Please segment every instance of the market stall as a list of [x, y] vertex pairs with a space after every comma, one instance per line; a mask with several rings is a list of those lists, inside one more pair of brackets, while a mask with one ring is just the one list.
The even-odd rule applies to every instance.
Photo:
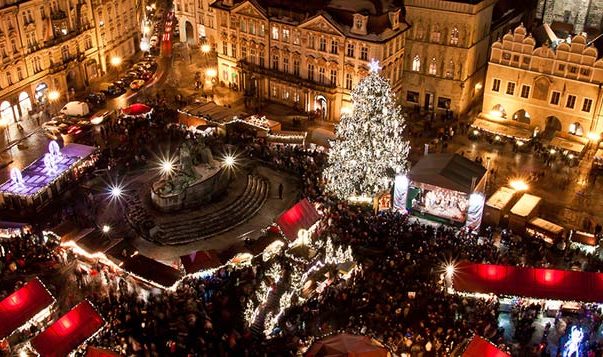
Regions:
[[538, 211], [542, 200], [540, 197], [524, 193], [514, 206], [510, 209], [509, 226], [513, 231], [515, 233], [520, 234], [524, 233], [527, 225], [530, 220], [538, 215]]
[[153, 112], [153, 108], [144, 104], [140, 103], [135, 103], [121, 110], [120, 113], [121, 117], [128, 119], [150, 119]]
[[564, 228], [558, 225], [538, 217], [531, 219], [528, 223], [526, 227], [526, 232], [529, 236], [543, 240], [547, 243], [552, 245], [557, 243], [563, 239], [564, 233]]
[[305, 146], [306, 142], [307, 132], [303, 131], [277, 131], [268, 133], [267, 132], [266, 138], [267, 142], [275, 144], [279, 144], [296, 145]]
[[98, 151], [96, 147], [89, 146], [73, 143], [67, 145], [61, 149], [55, 141], [51, 141], [49, 145], [49, 152], [36, 160], [22, 170], [11, 168], [10, 179], [0, 185], [0, 208], [16, 211], [21, 214], [39, 211], [60, 194], [70, 187], [73, 182], [78, 180], [83, 171], [93, 166], [98, 157]]
[[[510, 121], [503, 123], [492, 121], [479, 117], [470, 125], [474, 130], [492, 135], [500, 137], [499, 140], [503, 138], [521, 141], [522, 143], [526, 143], [531, 140], [533, 135], [531, 131], [527, 128], [516, 126]], [[471, 133], [474, 135], [479, 135], [479, 133]]]
[[179, 271], [167, 265], [161, 263], [155, 260], [139, 254], [135, 254], [125, 260], [121, 266], [124, 271], [130, 274], [135, 278], [151, 285], [164, 289], [173, 286], [178, 280], [182, 278], [183, 274]]
[[502, 223], [508, 222], [508, 214], [517, 197], [517, 191], [507, 187], [500, 187], [486, 202], [484, 212], [484, 223], [493, 226], [497, 226]]
[[486, 169], [482, 165], [457, 154], [448, 154], [431, 154], [422, 157], [416, 165], [412, 167], [408, 174], [409, 183], [408, 194], [406, 200], [406, 207], [412, 214], [442, 222], [456, 224], [470, 224], [474, 228], [480, 226], [484, 200], [480, 192], [484, 189]]
[[186, 255], [180, 256], [180, 261], [186, 273], [189, 274], [195, 273], [202, 270], [207, 270], [214, 269], [220, 267], [222, 263], [218, 256], [217, 251], [213, 250], [209, 250], [205, 251], [197, 251]]
[[56, 300], [45, 287], [38, 278], [34, 278], [19, 289], [0, 301], [0, 340], [8, 337], [16, 331], [25, 327], [31, 323], [42, 319], [50, 313], [50, 309]]
[[598, 244], [598, 240], [596, 236], [594, 234], [586, 232], [581, 231], [571, 230], [569, 236], [570, 241], [581, 244], [593, 247], [596, 247]]
[[504, 352], [499, 349], [489, 341], [477, 335], [474, 335], [469, 342], [461, 356], [464, 357], [510, 357], [510, 355]]
[[319, 221], [320, 215], [313, 204], [306, 198], [297, 203], [288, 210], [279, 216], [276, 222], [285, 237], [291, 241], [297, 240], [299, 231], [303, 229], [308, 230]]
[[91, 338], [102, 329], [105, 324], [103, 319], [97, 312], [90, 302], [84, 300], [71, 310], [56, 321], [45, 330], [31, 340], [31, 347], [41, 356], [67, 356]]
[[548, 146], [552, 149], [551, 154], [555, 154], [557, 151], [569, 159], [578, 158], [582, 157], [585, 150], [585, 144], [579, 142], [573, 141], [568, 140], [560, 137], [555, 137], [549, 142]]
[[26, 233], [31, 232], [31, 225], [27, 223], [18, 222], [0, 221], [0, 239], [5, 238], [9, 238], [22, 235]]

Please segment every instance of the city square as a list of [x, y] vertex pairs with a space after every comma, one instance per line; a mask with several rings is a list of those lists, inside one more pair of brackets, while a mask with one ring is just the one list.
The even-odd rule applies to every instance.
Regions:
[[603, 173], [603, 3], [599, 0], [304, 0], [238, 0], [52, 1], [4, 1], [0, 15], [0, 251], [0, 356], [29, 356], [551, 356], [603, 356], [603, 182], [597, 177]]

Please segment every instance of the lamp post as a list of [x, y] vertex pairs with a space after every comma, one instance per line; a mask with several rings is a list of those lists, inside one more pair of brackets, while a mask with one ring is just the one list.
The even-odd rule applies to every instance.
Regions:
[[56, 112], [55, 103], [59, 100], [60, 96], [60, 92], [56, 90], [51, 90], [48, 94], [48, 99], [51, 105], [51, 111], [53, 115]]
[[122, 61], [121, 57], [117, 56], [112, 56], [110, 60], [110, 64], [115, 68], [117, 72], [119, 72], [119, 68], [122, 62]]

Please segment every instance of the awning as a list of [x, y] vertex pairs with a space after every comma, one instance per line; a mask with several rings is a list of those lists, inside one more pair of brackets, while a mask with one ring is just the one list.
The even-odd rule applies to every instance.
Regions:
[[1, 301], [0, 302], [0, 340], [9, 336], [46, 308], [55, 302], [54, 298], [46, 289], [38, 278], [34, 278], [22, 287]]
[[490, 342], [479, 336], [475, 335], [471, 340], [467, 346], [461, 357], [506, 357], [510, 356], [510, 355], [500, 350]]
[[153, 109], [153, 108], [141, 103], [135, 103], [121, 110], [121, 114], [126, 116], [135, 117], [141, 117], [152, 113]]
[[540, 203], [542, 199], [540, 197], [524, 193], [516, 204], [511, 208], [510, 212], [515, 215], [522, 217], [526, 217], [530, 215], [537, 207]]
[[474, 122], [470, 125], [474, 128], [488, 132], [492, 134], [499, 135], [511, 138], [521, 139], [526, 141], [531, 139], [532, 135], [531, 131], [525, 128], [519, 127], [512, 124], [504, 124], [495, 122], [480, 118], [476, 118]]
[[305, 357], [345, 357], [349, 356], [366, 357], [386, 357], [390, 355], [387, 349], [382, 346], [379, 342], [367, 336], [363, 336], [347, 334], [341, 334], [328, 337], [314, 343], [306, 352]]
[[31, 340], [31, 345], [38, 354], [42, 356], [66, 356], [99, 331], [106, 323], [86, 299], [56, 321], [44, 331]]
[[584, 151], [585, 145], [581, 143], [572, 141], [559, 137], [555, 137], [550, 141], [549, 146], [551, 146], [561, 150], [566, 150], [579, 155]]
[[301, 229], [308, 229], [314, 225], [320, 218], [320, 216], [313, 204], [308, 201], [308, 199], [303, 199], [296, 204], [284, 213], [278, 218], [276, 223], [280, 228], [284, 236], [291, 241], [294, 241], [298, 236], [298, 231]]
[[191, 274], [201, 270], [206, 270], [216, 268], [222, 265], [217, 253], [215, 250], [210, 250], [208, 251], [197, 251], [186, 255], [180, 256], [180, 260], [187, 274]]
[[125, 271], [144, 281], [160, 287], [167, 288], [175, 284], [183, 276], [181, 272], [171, 267], [152, 259], [142, 255], [138, 254], [126, 259], [123, 264], [122, 267]]
[[453, 286], [455, 290], [465, 292], [516, 296], [547, 299], [566, 300], [585, 302], [594, 302], [599, 303], [603, 302], [603, 273], [598, 273], [553, 269], [521, 267], [502, 265], [461, 262], [455, 266], [453, 277]]

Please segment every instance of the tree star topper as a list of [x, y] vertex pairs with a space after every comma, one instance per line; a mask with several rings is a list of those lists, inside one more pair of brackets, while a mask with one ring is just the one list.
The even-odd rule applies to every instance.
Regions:
[[372, 58], [369, 64], [369, 68], [371, 72], [379, 72], [379, 71], [382, 67], [379, 66], [379, 61]]

